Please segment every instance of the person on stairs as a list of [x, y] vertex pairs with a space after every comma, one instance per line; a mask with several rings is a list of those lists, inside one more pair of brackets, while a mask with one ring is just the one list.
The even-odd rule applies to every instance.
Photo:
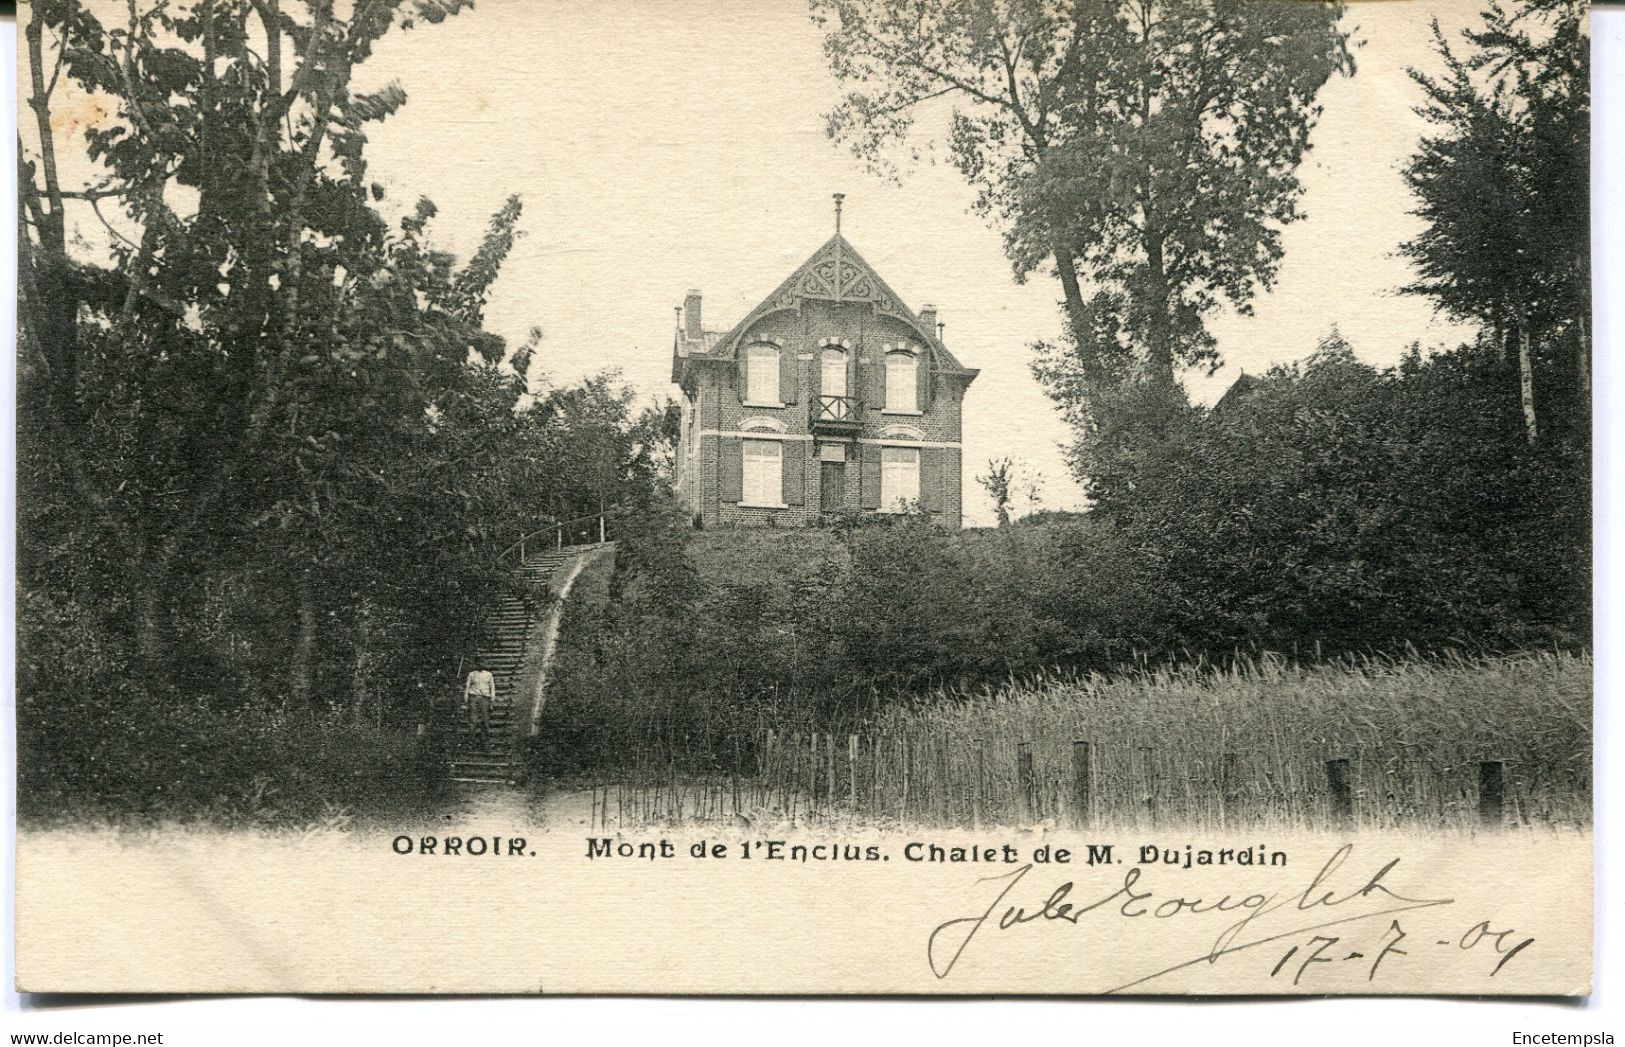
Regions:
[[488, 741], [492, 705], [495, 695], [494, 676], [475, 658], [465, 683], [464, 705], [472, 735], [477, 729], [481, 749], [486, 748]]

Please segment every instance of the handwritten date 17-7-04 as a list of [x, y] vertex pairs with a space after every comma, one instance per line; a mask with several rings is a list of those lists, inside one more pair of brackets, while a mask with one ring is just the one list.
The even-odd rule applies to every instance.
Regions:
[[[1023, 884], [1036, 866], [1029, 864], [977, 881], [992, 886], [993, 897], [979, 912], [945, 920], [932, 930], [926, 942], [927, 960], [936, 978], [947, 978], [987, 932], [1013, 932], [1032, 925], [1081, 924], [1087, 917], [1176, 922], [1211, 929], [1213, 916], [1221, 922], [1215, 936], [1198, 955], [1110, 989], [1106, 992], [1131, 991], [1172, 973], [1247, 950], [1276, 945], [1273, 977], [1290, 977], [1300, 986], [1318, 964], [1369, 962], [1368, 979], [1373, 980], [1418, 947], [1399, 922], [1400, 914], [1454, 904], [1451, 898], [1433, 896], [1426, 884], [1396, 886], [1398, 857], [1356, 872], [1350, 862], [1352, 843], [1336, 850], [1301, 890], [1227, 890], [1201, 896], [1158, 890], [1151, 882], [1155, 870], [1127, 869], [1119, 886], [1105, 894], [1084, 893], [1073, 880], [1062, 883], [1045, 894], [1028, 894], [1032, 886]], [[1460, 953], [1494, 957], [1492, 975], [1535, 941], [1484, 920], [1446, 943]], [[1389, 928], [1374, 939], [1369, 932], [1373, 925]]]
[[1422, 950], [1441, 949], [1487, 956], [1494, 965], [1487, 970], [1492, 978], [1514, 958], [1535, 942], [1534, 938], [1520, 935], [1512, 928], [1497, 930], [1487, 921], [1480, 921], [1455, 938], [1425, 939], [1418, 946], [1395, 918], [1373, 944], [1359, 936], [1317, 934], [1287, 949], [1271, 970], [1271, 978], [1290, 976], [1293, 986], [1301, 986], [1314, 965], [1356, 962], [1368, 965], [1366, 981], [1373, 982], [1389, 957], [1405, 957]]

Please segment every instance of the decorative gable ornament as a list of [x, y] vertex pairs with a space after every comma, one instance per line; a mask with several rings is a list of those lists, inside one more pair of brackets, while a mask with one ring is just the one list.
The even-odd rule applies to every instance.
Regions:
[[776, 300], [785, 308], [794, 307], [797, 299], [812, 298], [843, 302], [868, 302], [879, 311], [900, 315], [907, 312], [900, 309], [894, 296], [880, 290], [879, 279], [838, 234], [827, 243], [781, 288]]

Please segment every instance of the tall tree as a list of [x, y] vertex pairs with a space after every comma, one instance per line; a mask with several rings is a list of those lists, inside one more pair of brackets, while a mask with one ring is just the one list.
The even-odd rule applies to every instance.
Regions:
[[[372, 614], [370, 598], [337, 599], [333, 584], [364, 570], [370, 585], [380, 585], [389, 554], [362, 537], [395, 500], [410, 500], [398, 457], [437, 439], [435, 418], [475, 383], [469, 355], [493, 364], [505, 347], [481, 328], [481, 306], [516, 230], [517, 200], [499, 213], [481, 250], [464, 269], [426, 243], [432, 206], [423, 202], [394, 230], [372, 207], [384, 190], [366, 180], [366, 127], [395, 113], [407, 98], [398, 84], [365, 94], [352, 89], [353, 74], [386, 33], [457, 13], [465, 0], [363, 0], [342, 10], [330, 0], [215, 0], [128, 7], [122, 23], [102, 23], [95, 8], [69, 0], [40, 0], [27, 8], [24, 38], [34, 137], [21, 152], [22, 369], [19, 410], [30, 493], [60, 510], [24, 536], [24, 585], [43, 582], [54, 540], [119, 568], [91, 579], [79, 607], [99, 612], [107, 629], [130, 635], [143, 677], [160, 687], [183, 682], [186, 640], [196, 647], [223, 619], [206, 614], [226, 591], [251, 604], [287, 667], [285, 696], [297, 704], [313, 697], [324, 631], [341, 634]], [[68, 84], [109, 110], [81, 139], [88, 155], [69, 167], [58, 154], [69, 141], [53, 118], [53, 99]], [[69, 208], [103, 223], [106, 251], [70, 234]], [[88, 159], [95, 181], [70, 185], [66, 170], [84, 171]]]
[[1443, 72], [1410, 71], [1426, 95], [1417, 112], [1435, 127], [1403, 172], [1428, 226], [1400, 248], [1416, 267], [1419, 278], [1404, 290], [1431, 298], [1452, 317], [1482, 323], [1504, 354], [1508, 341], [1517, 341], [1518, 391], [1527, 442], [1534, 444], [1541, 433], [1537, 368], [1539, 353], [1562, 358], [1584, 404], [1590, 381], [1588, 194], [1589, 119], [1588, 54], [1583, 28], [1585, 5], [1571, 0], [1532, 0], [1511, 8], [1492, 2], [1477, 27], [1464, 30], [1459, 50], [1434, 23], [1434, 43]]
[[1074, 398], [1107, 381], [1141, 380], [1175, 399], [1180, 366], [1215, 366], [1218, 354], [1204, 321], [1224, 302], [1245, 311], [1259, 287], [1268, 287], [1281, 257], [1280, 228], [1299, 218], [1297, 169], [1319, 110], [1314, 98], [1331, 75], [1353, 70], [1340, 4], [1230, 0], [813, 0], [814, 17], [826, 30], [826, 53], [835, 76], [854, 89], [829, 116], [829, 131], [863, 159], [884, 168], [887, 146], [908, 141], [916, 118], [938, 98], [952, 104], [947, 144], [954, 164], [978, 191], [977, 210], [1000, 224], [1018, 280], [1051, 263], [1063, 290], [1070, 340], [1042, 357], [1036, 370], [1057, 398]]

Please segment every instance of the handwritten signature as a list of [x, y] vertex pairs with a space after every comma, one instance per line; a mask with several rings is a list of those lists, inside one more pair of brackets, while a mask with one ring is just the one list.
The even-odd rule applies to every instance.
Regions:
[[[1060, 883], [1036, 908], [1013, 902], [1012, 896], [1035, 867], [1030, 864], [976, 881], [1003, 885], [980, 914], [949, 919], [934, 928], [927, 941], [927, 960], [936, 978], [947, 979], [984, 930], [1011, 931], [1026, 925], [1061, 922], [1076, 925], [1091, 913], [1130, 919], [1170, 920], [1212, 914], [1235, 914], [1240, 917], [1224, 926], [1208, 949], [1194, 958], [1106, 990], [1108, 994], [1128, 991], [1180, 970], [1274, 943], [1285, 949], [1270, 977], [1290, 975], [1296, 987], [1315, 965], [1371, 960], [1367, 978], [1372, 981], [1389, 957], [1410, 954], [1401, 944], [1410, 937], [1398, 921], [1399, 914], [1454, 904], [1454, 898], [1411, 897], [1391, 887], [1388, 881], [1401, 859], [1392, 859], [1365, 878], [1342, 873], [1354, 848], [1351, 844], [1340, 847], [1299, 893], [1276, 892], [1229, 893], [1209, 898], [1162, 894], [1143, 883], [1144, 871], [1137, 867], [1126, 870], [1120, 887], [1094, 900], [1074, 901], [1075, 883]], [[1535, 941], [1482, 921], [1457, 938], [1436, 941], [1467, 952], [1489, 948], [1498, 958], [1492, 976]], [[1336, 935], [1321, 934], [1328, 929], [1388, 916], [1390, 925], [1373, 943], [1359, 939], [1357, 926]], [[1289, 929], [1277, 930], [1282, 919], [1293, 921]], [[1310, 915], [1310, 923], [1298, 924], [1297, 917]]]

